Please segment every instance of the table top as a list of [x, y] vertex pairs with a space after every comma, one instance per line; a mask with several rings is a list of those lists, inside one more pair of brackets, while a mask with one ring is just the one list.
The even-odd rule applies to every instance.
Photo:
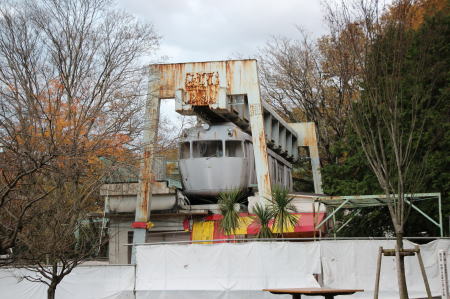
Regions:
[[365, 290], [359, 289], [344, 289], [322, 288], [282, 288], [280, 289], [263, 289], [263, 291], [267, 291], [272, 293], [275, 294], [314, 294], [318, 295], [322, 294], [339, 295], [353, 294], [356, 292], [362, 292]]

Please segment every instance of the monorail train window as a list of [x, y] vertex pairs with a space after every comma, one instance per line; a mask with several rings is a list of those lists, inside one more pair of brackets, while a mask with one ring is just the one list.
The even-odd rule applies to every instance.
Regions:
[[241, 141], [232, 141], [228, 140], [226, 141], [225, 142], [225, 146], [226, 156], [229, 157], [244, 157], [244, 154]]
[[203, 141], [194, 141], [193, 144], [193, 158], [210, 157], [222, 157], [223, 155], [223, 150], [222, 141], [218, 140], [207, 140]]
[[180, 144], [180, 159], [189, 159], [190, 157], [190, 144], [189, 142], [185, 142]]

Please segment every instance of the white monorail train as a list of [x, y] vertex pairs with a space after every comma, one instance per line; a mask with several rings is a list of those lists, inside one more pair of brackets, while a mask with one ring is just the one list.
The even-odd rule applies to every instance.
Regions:
[[[228, 122], [209, 126], [205, 124], [188, 129], [183, 132], [180, 147], [180, 156], [179, 165], [184, 193], [190, 197], [216, 197], [218, 193], [236, 188], [252, 191], [257, 186], [255, 170], [255, 161], [251, 136], [232, 123]], [[272, 185], [280, 185], [292, 191], [292, 164], [268, 148], [270, 174]]]

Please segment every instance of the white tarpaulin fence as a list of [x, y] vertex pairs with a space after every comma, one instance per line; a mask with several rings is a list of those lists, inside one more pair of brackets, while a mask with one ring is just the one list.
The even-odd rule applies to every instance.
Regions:
[[[133, 292], [135, 275], [135, 267], [127, 265], [123, 266], [107, 265], [97, 265], [95, 266], [80, 266], [74, 269], [71, 274], [65, 277], [56, 290], [56, 298], [67, 298], [118, 299], [130, 299], [134, 298]], [[5, 299], [43, 299], [47, 298], [47, 286], [42, 283], [32, 282], [19, 278], [24, 275], [31, 275], [35, 277], [36, 273], [26, 270], [1, 269], [0, 274], [0, 298]]]
[[265, 294], [260, 291], [265, 288], [285, 288], [294, 286], [303, 287], [313, 287], [318, 285], [312, 274], [320, 272], [320, 247], [318, 242], [299, 243], [277, 242], [265, 243], [253, 242], [251, 243], [205, 245], [139, 246], [137, 252], [137, 285], [136, 290], [137, 298], [263, 298]]
[[[137, 266], [82, 266], [77, 268], [63, 280], [57, 290], [57, 299], [76, 298], [101, 299], [162, 298], [289, 298], [289, 296], [271, 295], [260, 290], [265, 288], [311, 287], [318, 286], [311, 274], [322, 272], [325, 286], [340, 288], [357, 288], [366, 289], [364, 293], [341, 298], [372, 298], [374, 285], [378, 247], [394, 248], [394, 241], [363, 240], [359, 241], [348, 241], [294, 242], [260, 242], [229, 244], [199, 245], [165, 245], [137, 246]], [[0, 274], [0, 297], [5, 299], [28, 298], [46, 298], [46, 285], [18, 279], [22, 270], [1, 269]], [[439, 240], [420, 246], [424, 263], [433, 295], [437, 296], [441, 294], [438, 260], [438, 251], [442, 249], [449, 253], [450, 240]], [[396, 292], [397, 284], [394, 257], [383, 257], [380, 287], [380, 298], [399, 298]], [[425, 297], [425, 290], [416, 257], [406, 257], [406, 267], [408, 286], [411, 298]], [[413, 248], [414, 244], [406, 241], [405, 248]]]
[[[357, 288], [366, 290], [364, 293], [356, 294], [351, 297], [357, 298], [373, 298], [373, 292], [375, 279], [378, 250], [381, 245], [386, 249], [393, 249], [395, 246], [395, 241], [365, 241], [321, 241], [321, 260], [323, 268], [324, 282], [326, 286], [340, 288]], [[438, 259], [438, 253], [439, 249], [443, 249], [448, 253], [449, 252], [450, 240], [439, 240], [420, 246], [421, 253], [433, 296], [441, 295]], [[397, 291], [397, 281], [395, 263], [395, 257], [383, 257], [381, 266], [380, 293], [379, 298], [398, 298]], [[416, 256], [405, 257], [405, 269], [408, 288], [410, 298], [422, 298], [426, 297], [426, 293], [417, 258]], [[414, 248], [415, 244], [407, 241], [404, 242], [404, 248]]]

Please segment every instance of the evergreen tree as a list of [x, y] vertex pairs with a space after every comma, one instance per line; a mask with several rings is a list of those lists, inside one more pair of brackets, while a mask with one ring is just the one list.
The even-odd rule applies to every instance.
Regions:
[[[443, 215], [448, 215], [450, 211], [450, 99], [450, 17], [448, 9], [444, 9], [433, 16], [426, 18], [423, 24], [413, 32], [413, 42], [408, 52], [408, 61], [405, 65], [403, 72], [405, 86], [410, 86], [409, 92], [413, 92], [418, 86], [412, 86], [412, 82], [417, 82], [417, 78], [412, 78], [414, 62], [419, 56], [426, 60], [426, 67], [422, 71], [422, 78], [426, 78], [421, 84], [420, 88], [427, 89], [431, 95], [433, 104], [424, 115], [430, 119], [421, 138], [419, 152], [416, 157], [425, 161], [424, 175], [417, 188], [418, 192], [442, 192]], [[327, 165], [323, 168], [324, 189], [325, 193], [335, 195], [372, 194], [377, 194], [381, 192], [376, 179], [368, 165], [363, 151], [353, 130], [349, 129], [346, 138], [333, 145], [333, 150], [338, 159], [336, 163]], [[391, 230], [389, 215], [387, 209], [369, 208], [361, 211], [359, 215], [350, 222], [347, 228], [341, 231], [342, 235], [363, 236], [382, 236], [384, 232]], [[418, 235], [425, 231], [431, 235], [437, 235], [439, 229], [422, 216], [413, 211], [405, 228], [405, 235], [410, 236]], [[434, 218], [438, 219], [437, 201], [425, 201], [416, 204], [423, 210]], [[346, 217], [342, 214], [337, 217], [346, 222]], [[405, 88], [407, 94], [409, 88]], [[411, 95], [405, 94], [405, 98]]]

